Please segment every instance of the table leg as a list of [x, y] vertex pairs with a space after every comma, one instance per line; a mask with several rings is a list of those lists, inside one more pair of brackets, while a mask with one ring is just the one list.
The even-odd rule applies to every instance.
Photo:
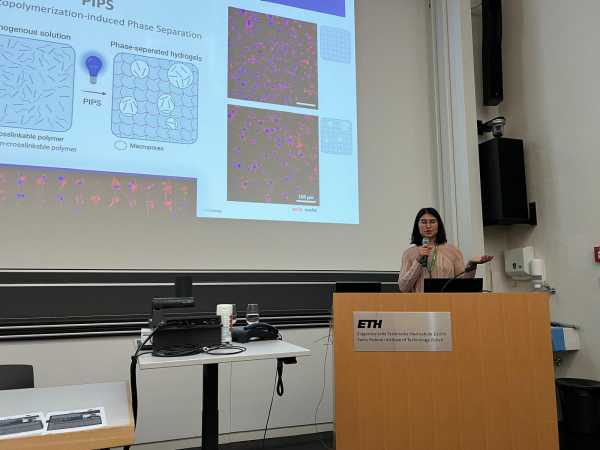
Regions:
[[219, 427], [218, 406], [218, 364], [207, 364], [203, 366], [203, 398], [202, 421], [202, 450], [218, 450]]

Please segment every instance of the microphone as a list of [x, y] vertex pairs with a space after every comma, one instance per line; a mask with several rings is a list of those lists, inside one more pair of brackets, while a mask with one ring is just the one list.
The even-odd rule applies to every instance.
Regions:
[[[427, 265], [428, 257], [427, 255], [423, 255], [419, 260], [420, 264], [424, 267], [428, 266]], [[422, 240], [422, 245], [425, 246], [429, 244], [430, 242], [429, 238], [425, 237], [423, 237]]]

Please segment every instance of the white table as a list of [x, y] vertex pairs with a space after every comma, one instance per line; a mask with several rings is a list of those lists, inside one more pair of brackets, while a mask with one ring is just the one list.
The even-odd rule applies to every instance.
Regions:
[[57, 450], [88, 450], [123, 446], [132, 444], [134, 440], [134, 426], [131, 405], [129, 384], [125, 382], [109, 383], [54, 387], [0, 391], [0, 416], [10, 416], [34, 412], [67, 411], [101, 406], [105, 408], [107, 422], [105, 427], [90, 430], [72, 431], [63, 433], [10, 438], [0, 440], [0, 449], [5, 450], [23, 450], [34, 449]]
[[203, 353], [191, 356], [166, 358], [158, 357], [147, 354], [140, 356], [138, 360], [138, 366], [140, 370], [151, 370], [196, 365], [203, 365], [203, 398], [202, 421], [202, 450], [216, 450], [218, 446], [218, 364], [257, 360], [275, 359], [282, 362], [287, 358], [292, 358], [310, 356], [311, 350], [279, 340], [267, 340], [239, 344], [247, 349], [243, 353], [228, 355], [212, 355]]

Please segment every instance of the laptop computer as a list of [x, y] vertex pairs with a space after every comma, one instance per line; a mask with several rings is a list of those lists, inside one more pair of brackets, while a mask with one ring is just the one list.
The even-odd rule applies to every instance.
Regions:
[[337, 293], [367, 292], [382, 292], [382, 286], [381, 282], [336, 282], [335, 291]]
[[447, 292], [482, 292], [483, 288], [483, 278], [458, 278], [454, 279], [450, 278], [433, 278], [424, 280], [424, 293]]

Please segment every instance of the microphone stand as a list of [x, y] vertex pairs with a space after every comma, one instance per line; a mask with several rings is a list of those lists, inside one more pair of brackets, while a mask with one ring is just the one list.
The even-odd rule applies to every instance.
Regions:
[[445, 292], [445, 289], [454, 281], [466, 273], [467, 271], [465, 270], [446, 282], [441, 289], [440, 292], [441, 293]]

